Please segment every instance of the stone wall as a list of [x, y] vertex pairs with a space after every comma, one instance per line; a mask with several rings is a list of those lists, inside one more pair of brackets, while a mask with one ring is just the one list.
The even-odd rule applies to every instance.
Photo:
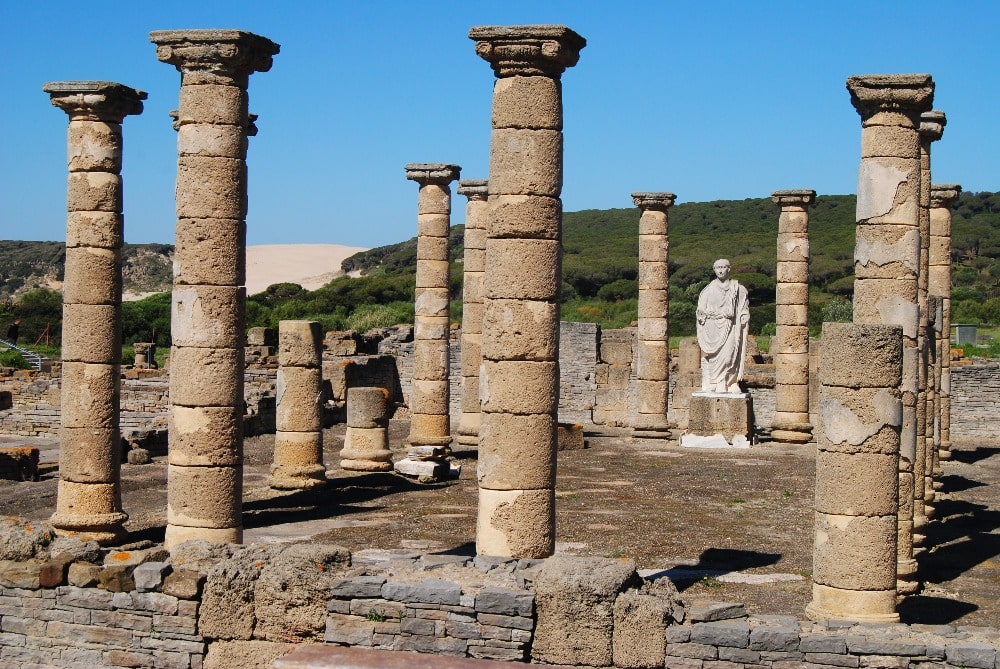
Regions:
[[846, 622], [814, 623], [787, 616], [748, 615], [742, 604], [682, 600], [669, 580], [642, 578], [629, 560], [560, 556], [539, 561], [388, 550], [370, 550], [354, 553], [329, 545], [229, 546], [195, 542], [183, 545], [169, 559], [161, 549], [99, 551], [96, 546], [60, 539], [47, 546], [36, 540], [33, 559], [0, 560], [0, 666], [77, 667], [114, 666], [225, 669], [266, 667], [299, 644], [329, 644], [457, 656], [590, 667], [708, 669], [790, 669], [797, 667], [997, 668], [1000, 629], [954, 625], [865, 625]]
[[1000, 368], [1000, 362], [977, 360], [975, 364], [967, 365], [956, 365], [953, 361], [951, 369], [951, 438], [1000, 438]]

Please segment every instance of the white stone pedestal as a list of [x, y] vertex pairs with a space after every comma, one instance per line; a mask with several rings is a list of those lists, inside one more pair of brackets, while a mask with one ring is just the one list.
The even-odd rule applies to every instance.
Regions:
[[699, 448], [749, 448], [753, 441], [752, 398], [748, 393], [717, 393], [697, 391], [692, 394], [689, 407], [688, 429], [681, 437], [681, 446]]

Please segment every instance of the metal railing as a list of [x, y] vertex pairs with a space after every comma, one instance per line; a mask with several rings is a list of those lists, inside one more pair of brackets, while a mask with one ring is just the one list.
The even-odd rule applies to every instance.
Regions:
[[43, 360], [46, 358], [42, 355], [30, 350], [19, 346], [5, 339], [0, 338], [0, 346], [5, 346], [18, 352], [29, 364], [33, 369], [37, 371], [41, 370]]

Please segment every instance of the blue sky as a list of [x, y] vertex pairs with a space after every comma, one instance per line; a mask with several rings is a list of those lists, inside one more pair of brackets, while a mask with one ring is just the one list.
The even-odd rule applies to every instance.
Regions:
[[[176, 137], [166, 112], [177, 107], [180, 74], [157, 60], [147, 33], [159, 29], [238, 28], [261, 34], [282, 45], [271, 71], [251, 76], [250, 109], [259, 115], [259, 135], [250, 140], [248, 243], [329, 243], [368, 247], [397, 242], [416, 235], [416, 185], [403, 177], [407, 162], [447, 162], [462, 165], [462, 178], [487, 178], [493, 73], [475, 53], [467, 32], [473, 25], [564, 23], [588, 39], [578, 64], [563, 75], [565, 122], [564, 210], [630, 207], [632, 190], [673, 191], [681, 202], [764, 197], [776, 189], [811, 188], [824, 195], [855, 192], [861, 127], [844, 85], [851, 74], [929, 72], [937, 83], [935, 105], [949, 116], [944, 138], [933, 149], [933, 181], [961, 183], [967, 191], [1000, 190], [1000, 47], [994, 31], [1000, 20], [1000, 3], [993, 1], [812, 1], [598, 2], [594, 0], [418, 1], [136, 1], [132, 3], [0, 0], [0, 239], [64, 240], [65, 236], [65, 113], [51, 106], [41, 84], [52, 80], [97, 79], [117, 81], [149, 92], [143, 115], [126, 118], [124, 159], [126, 242], [173, 242]], [[452, 223], [464, 221], [465, 197], [454, 196]]]

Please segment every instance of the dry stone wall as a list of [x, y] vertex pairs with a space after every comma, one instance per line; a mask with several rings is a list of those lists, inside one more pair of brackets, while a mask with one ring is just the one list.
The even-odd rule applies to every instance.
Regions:
[[571, 666], [747, 669], [807, 667], [997, 668], [1000, 629], [954, 625], [857, 624], [845, 621], [817, 623], [786, 616], [749, 615], [742, 604], [700, 600], [682, 601], [668, 579], [643, 579], [629, 560], [561, 556], [540, 560], [424, 553], [403, 549], [350, 552], [332, 545], [238, 546], [192, 542], [168, 557], [163, 550], [101, 551], [91, 544], [53, 544], [35, 529], [20, 561], [0, 560], [0, 666], [70, 667], [133, 666], [230, 669], [267, 665], [302, 644], [324, 644]]

